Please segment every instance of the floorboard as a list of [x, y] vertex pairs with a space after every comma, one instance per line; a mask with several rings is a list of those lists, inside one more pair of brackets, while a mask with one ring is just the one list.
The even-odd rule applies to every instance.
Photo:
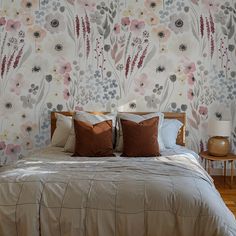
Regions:
[[[236, 218], [236, 182], [234, 179], [234, 183], [232, 187], [232, 189], [229, 183], [230, 181], [229, 177], [228, 176], [224, 182], [224, 176], [213, 176], [214, 182], [216, 187], [220, 193], [224, 201], [228, 208], [232, 211]], [[235, 178], [236, 180], [236, 177]]]

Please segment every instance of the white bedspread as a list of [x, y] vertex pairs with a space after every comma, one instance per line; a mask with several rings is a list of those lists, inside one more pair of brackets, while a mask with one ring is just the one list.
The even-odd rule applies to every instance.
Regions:
[[124, 158], [120, 157], [102, 158], [74, 158], [57, 148], [49, 148], [33, 155], [29, 158], [19, 161], [15, 165], [1, 168], [0, 175], [0, 236], [35, 236], [40, 235], [45, 236], [56, 235], [69, 236], [169, 236], [236, 236], [236, 222], [233, 215], [226, 206], [214, 186], [210, 177], [191, 154], [182, 154], [166, 156], [155, 158]]

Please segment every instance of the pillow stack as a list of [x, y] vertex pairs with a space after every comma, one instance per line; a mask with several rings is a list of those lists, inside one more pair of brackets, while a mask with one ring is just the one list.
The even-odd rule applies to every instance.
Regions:
[[151, 113], [143, 115], [139, 115], [130, 113], [120, 113], [116, 116], [112, 114], [106, 114], [96, 115], [82, 111], [74, 113], [76, 114], [72, 117], [65, 116], [61, 114], [56, 114], [57, 121], [56, 124], [56, 128], [52, 137], [52, 146], [64, 147], [64, 151], [73, 153], [73, 156], [103, 157], [114, 156], [113, 147], [118, 152], [122, 152], [122, 156], [133, 157], [142, 157], [159, 156], [161, 151], [167, 148], [174, 148], [176, 145], [176, 140], [179, 130], [182, 126], [181, 122], [174, 119], [168, 120], [164, 119], [164, 114], [160, 112]]

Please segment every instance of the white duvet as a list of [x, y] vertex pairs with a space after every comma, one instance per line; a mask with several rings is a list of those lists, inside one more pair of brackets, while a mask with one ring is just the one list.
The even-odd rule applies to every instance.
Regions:
[[236, 222], [232, 213], [228, 210], [212, 182], [211, 178], [200, 165], [194, 156], [183, 151], [177, 151], [178, 155], [170, 155], [154, 158], [124, 158], [120, 157], [102, 158], [74, 158], [57, 148], [50, 148], [34, 154], [29, 158], [22, 160], [11, 166], [1, 168], [0, 175], [0, 236], [40, 236], [55, 236], [59, 235], [66, 236], [160, 236], [236, 236]]

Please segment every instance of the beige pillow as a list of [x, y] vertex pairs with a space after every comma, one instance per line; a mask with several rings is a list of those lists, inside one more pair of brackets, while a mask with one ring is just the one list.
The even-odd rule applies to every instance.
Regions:
[[[94, 125], [104, 121], [111, 120], [112, 120], [113, 132], [113, 134], [115, 134], [114, 129], [115, 131], [116, 117], [116, 116], [112, 114], [106, 114], [96, 115], [83, 111], [79, 111], [78, 113], [77, 111], [73, 117], [73, 119], [88, 123]], [[72, 123], [69, 136], [66, 142], [64, 149], [64, 151], [74, 153], [75, 147], [75, 142], [76, 138], [75, 137], [74, 124]], [[115, 137], [113, 137], [113, 142], [114, 144]]]
[[60, 147], [64, 147], [66, 143], [69, 136], [72, 124], [72, 117], [70, 116], [65, 116], [61, 114], [57, 113], [55, 115], [57, 120], [56, 123], [56, 128], [54, 132], [52, 137], [51, 144], [53, 146]]

